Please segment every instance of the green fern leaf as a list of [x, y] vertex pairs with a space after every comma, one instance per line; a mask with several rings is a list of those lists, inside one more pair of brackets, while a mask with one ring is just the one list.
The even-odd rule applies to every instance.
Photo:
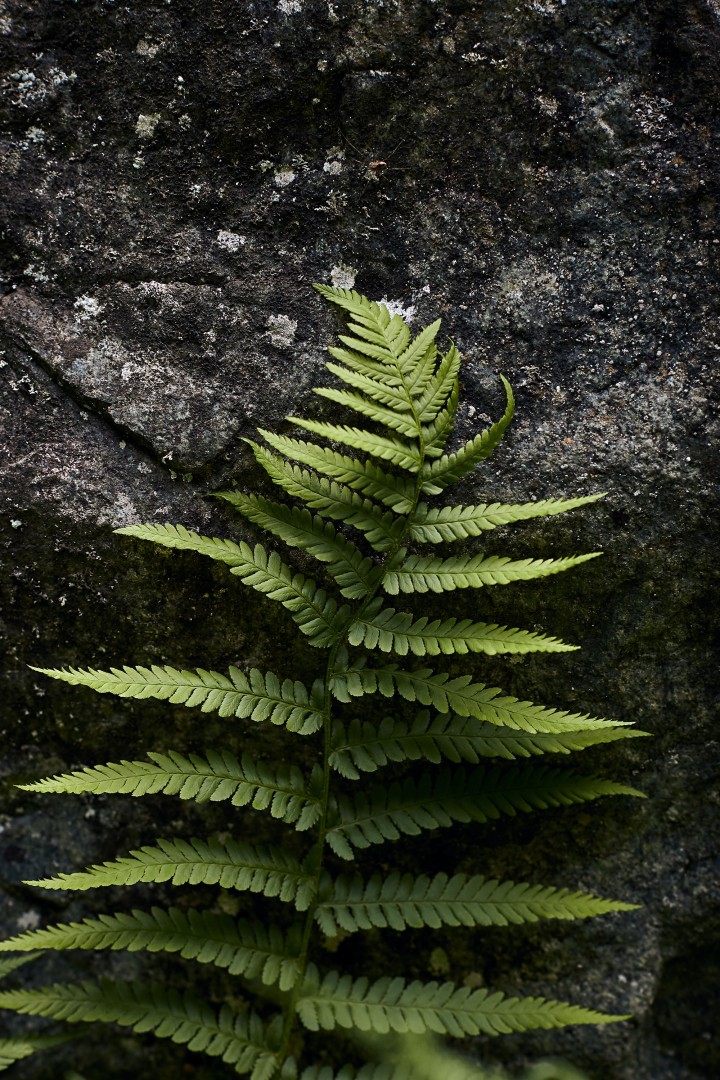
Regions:
[[268, 554], [259, 543], [252, 548], [244, 542], [238, 544], [204, 537], [179, 527], [147, 524], [115, 530], [126, 535], [151, 541], [167, 547], [191, 549], [228, 563], [232, 573], [240, 577], [245, 584], [279, 602], [292, 613], [292, 618], [315, 647], [322, 648], [332, 643], [340, 632], [349, 614], [349, 609], [341, 607], [310, 579], [291, 570], [274, 551]]
[[247, 558], [243, 550], [248, 545], [239, 545], [232, 541], [218, 538], [206, 537], [186, 529], [180, 525], [144, 523], [120, 528], [113, 530], [119, 534], [147, 541], [172, 549], [189, 550], [202, 554], [215, 560], [221, 561], [232, 567], [244, 565]]
[[[387, 408], [368, 400], [360, 394], [326, 387], [318, 387], [313, 391], [318, 395], [333, 401], [397, 432], [405, 438], [416, 438], [419, 433], [419, 426], [412, 413], [395, 411], [391, 408]], [[409, 405], [405, 402], [406, 410]]]
[[483, 823], [501, 816], [580, 803], [606, 795], [641, 795], [634, 788], [594, 777], [580, 776], [551, 768], [525, 765], [510, 770], [488, 767], [478, 768], [469, 772], [464, 769], [442, 769], [436, 777], [426, 775], [376, 787], [352, 797], [338, 796], [335, 806], [335, 821], [328, 831], [328, 842], [337, 855], [347, 859], [354, 858], [354, 848], [363, 849], [371, 845], [399, 839], [402, 834], [418, 835], [424, 830], [450, 826], [454, 821]]
[[282, 681], [272, 672], [264, 673], [252, 668], [248, 676], [232, 666], [227, 676], [203, 669], [181, 670], [168, 666], [154, 665], [150, 668], [126, 666], [103, 671], [95, 669], [30, 669], [73, 685], [85, 685], [100, 693], [111, 693], [124, 698], [154, 698], [207, 712], [214, 711], [223, 717], [232, 716], [283, 725], [291, 732], [310, 734], [322, 728], [322, 683], [318, 680], [310, 694], [302, 682], [287, 679]]
[[432, 877], [393, 872], [386, 879], [375, 873], [367, 882], [360, 876], [332, 878], [325, 874], [315, 915], [318, 926], [329, 936], [377, 928], [400, 930], [429, 926], [437, 929], [444, 925], [469, 927], [529, 923], [544, 919], [574, 920], [594, 917], [613, 912], [633, 910], [638, 906], [562, 889], [524, 883], [502, 882], [479, 876], [437, 874]]
[[184, 958], [225, 968], [229, 974], [261, 979], [266, 985], [278, 984], [282, 991], [294, 987], [299, 971], [298, 963], [302, 933], [301, 923], [294, 924], [287, 932], [275, 925], [244, 919], [236, 921], [228, 916], [194, 910], [164, 909], [153, 907], [150, 911], [134, 910], [129, 913], [107, 914], [77, 922], [31, 931], [0, 943], [0, 952], [19, 950], [118, 950], [178, 953]]
[[268, 554], [259, 543], [252, 550], [248, 548], [248, 561], [242, 566], [232, 567], [231, 572], [241, 577], [244, 583], [278, 601], [291, 612], [292, 618], [314, 647], [323, 648], [331, 645], [342, 631], [350, 614], [350, 609], [345, 606], [338, 607], [337, 602], [326, 594], [313, 580], [295, 572], [283, 562], [276, 553]]
[[127, 886], [139, 883], [169, 882], [175, 885], [216, 884], [223, 888], [260, 893], [295, 905], [297, 910], [307, 910], [314, 895], [314, 880], [297, 860], [283, 849], [211, 838], [206, 841], [195, 839], [158, 840], [157, 847], [146, 846], [116, 860], [93, 866], [82, 872], [58, 875], [52, 878], [29, 881], [25, 884], [52, 890], [82, 891], [105, 886]]
[[318, 292], [332, 303], [349, 313], [353, 318], [352, 329], [367, 340], [383, 347], [385, 354], [395, 357], [401, 356], [409, 344], [410, 336], [408, 327], [399, 315], [392, 315], [384, 304], [372, 301], [353, 290], [330, 286], [314, 285]]
[[377, 373], [371, 376], [338, 364], [334, 364], [327, 362], [326, 366], [329, 371], [347, 384], [358, 390], [379, 404], [388, 406], [397, 411], [411, 413], [411, 405], [399, 379], [393, 376], [388, 377], [386, 372]]
[[232, 505], [249, 520], [282, 539], [289, 546], [308, 551], [314, 558], [328, 565], [328, 571], [341, 587], [341, 594], [346, 597], [356, 599], [364, 597], [374, 586], [378, 574], [371, 560], [363, 555], [356, 546], [339, 533], [330, 522], [325, 522], [320, 515], [313, 515], [307, 510], [270, 501], [260, 496], [238, 493], [233, 494]]
[[428, 383], [415, 407], [422, 424], [429, 424], [433, 423], [446, 406], [447, 400], [457, 394], [458, 382], [458, 375], [461, 363], [461, 356], [453, 344], [448, 352], [441, 358], [441, 362], [432, 378]]
[[[366, 535], [366, 539], [376, 551], [384, 551], [393, 546], [405, 527], [405, 519], [398, 518], [352, 489], [285, 462], [256, 444], [246, 440], [252, 447], [256, 458], [276, 483], [290, 494], [302, 500], [321, 515], [353, 526]], [[238, 493], [223, 492], [218, 495], [234, 505]]]
[[274, 1061], [270, 1042], [277, 1037], [277, 1023], [266, 1028], [254, 1013], [234, 1015], [226, 1005], [217, 1013], [199, 998], [157, 985], [136, 984], [104, 979], [98, 985], [88, 982], [66, 985], [58, 984], [37, 990], [0, 991], [0, 1007], [12, 1009], [18, 1012], [74, 1022], [113, 1022], [139, 1033], [151, 1032], [157, 1037], [170, 1038], [174, 1042], [187, 1045], [188, 1049], [216, 1057], [235, 1067], [235, 1071], [264, 1075], [269, 1058]]
[[331, 767], [349, 779], [359, 779], [361, 772], [373, 772], [391, 762], [426, 760], [436, 764], [445, 759], [455, 763], [466, 762], [476, 765], [483, 757], [499, 757], [509, 760], [551, 753], [567, 753], [622, 738], [642, 736], [648, 733], [622, 728], [615, 730], [604, 729], [562, 734], [522, 734], [471, 718], [463, 718], [446, 713], [432, 718], [428, 712], [422, 711], [411, 721], [388, 717], [377, 723], [354, 718], [346, 725], [336, 720], [333, 726], [332, 750], [329, 760]]
[[366, 430], [342, 425], [337, 425], [290, 416], [285, 418], [290, 422], [323, 438], [364, 452], [414, 473], [418, 472], [421, 460], [418, 448], [411, 443], [402, 442], [397, 439], [380, 436]]
[[610, 732], [616, 729], [626, 729], [630, 726], [627, 722], [613, 721], [544, 707], [509, 696], [501, 696], [501, 689], [473, 683], [470, 674], [453, 678], [446, 672], [434, 673], [431, 669], [423, 668], [412, 671], [401, 670], [395, 663], [376, 669], [357, 666], [333, 674], [330, 688], [339, 701], [348, 702], [356, 697], [377, 692], [388, 698], [396, 692], [409, 701], [418, 701], [425, 705], [431, 705], [440, 712], [474, 717], [495, 725], [532, 734], [543, 733], [563, 736], [578, 732]]
[[438, 494], [446, 487], [462, 478], [478, 464], [489, 456], [499, 443], [513, 416], [514, 410], [514, 399], [509, 382], [501, 375], [507, 396], [506, 411], [499, 421], [467, 443], [457, 452], [443, 456], [424, 467], [422, 490], [430, 494]]
[[413, 507], [414, 485], [409, 478], [400, 477], [382, 470], [371, 462], [360, 461], [327, 448], [303, 441], [276, 435], [263, 429], [258, 429], [260, 433], [271, 446], [287, 458], [309, 466], [321, 473], [346, 484], [369, 497], [393, 508], [399, 513], [407, 512]]
[[452, 431], [459, 402], [459, 387], [456, 381], [446, 405], [438, 414], [431, 424], [422, 426], [421, 432], [425, 448], [426, 457], [438, 456], [442, 451]]
[[423, 330], [411, 341], [397, 359], [397, 367], [402, 374], [403, 382], [414, 397], [422, 396], [430, 383], [436, 370], [437, 349], [435, 345], [435, 340], [442, 321], [438, 319]]
[[5, 978], [14, 971], [28, 963], [38, 958], [39, 953], [33, 953], [29, 955], [23, 955], [15, 957], [6, 957], [0, 960], [0, 980]]
[[12, 1038], [0, 1038], [0, 1071], [4, 1071], [17, 1062], [26, 1058], [40, 1051], [54, 1047], [73, 1038], [75, 1034], [61, 1034], [50, 1036], [38, 1036], [29, 1034]]
[[405, 655], [410, 652], [418, 656], [458, 653], [481, 652], [490, 655], [509, 653], [552, 652], [574, 652], [578, 647], [564, 643], [559, 639], [528, 631], [452, 617], [444, 620], [432, 620], [424, 616], [416, 620], [412, 614], [380, 606], [374, 602], [367, 609], [364, 618], [351, 623], [346, 633], [350, 644]]
[[518, 999], [484, 989], [473, 990], [450, 983], [423, 982], [385, 977], [371, 984], [365, 977], [353, 980], [351, 976], [332, 972], [321, 981], [315, 970], [309, 973], [308, 988], [297, 1005], [302, 1023], [311, 1031], [330, 1030], [339, 1027], [386, 1034], [391, 1031], [420, 1034], [429, 1031], [461, 1038], [483, 1034], [492, 1035], [524, 1031], [534, 1028], [548, 1029], [573, 1024], [602, 1024], [628, 1018], [604, 1014], [565, 1003], [539, 998]]
[[521, 504], [480, 504], [476, 506], [448, 506], [431, 508], [424, 501], [418, 504], [408, 535], [414, 540], [425, 543], [438, 543], [471, 538], [503, 525], [534, 518], [556, 515], [595, 502], [604, 497], [603, 493], [572, 499], [551, 499]]
[[268, 809], [274, 818], [294, 824], [299, 831], [311, 828], [320, 816], [320, 800], [316, 790], [321, 783], [322, 771], [319, 765], [309, 787], [297, 766], [270, 766], [243, 753], [241, 763], [228, 751], [207, 751], [207, 759], [194, 754], [187, 757], [170, 750], [167, 754], [148, 752], [149, 761], [127, 761], [106, 764], [44, 779], [20, 787], [24, 790], [47, 793], [129, 794], [137, 797], [160, 793], [201, 802], [230, 800], [234, 806], [250, 806], [255, 809]]
[[525, 559], [515, 561], [505, 557], [466, 556], [445, 560], [436, 557], [410, 556], [396, 569], [388, 569], [383, 579], [383, 587], [388, 594], [454, 591], [459, 588], [477, 588], [487, 585], [508, 584], [521, 580], [529, 580], [562, 572], [596, 557], [602, 553], [597, 552], [557, 559]]

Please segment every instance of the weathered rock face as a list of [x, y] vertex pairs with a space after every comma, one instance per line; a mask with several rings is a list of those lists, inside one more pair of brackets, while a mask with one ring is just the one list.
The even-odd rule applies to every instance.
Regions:
[[[535, 700], [629, 719], [658, 736], [595, 752], [589, 766], [630, 779], [650, 798], [453, 833], [384, 853], [411, 866], [479, 871], [598, 890], [645, 904], [642, 911], [585, 926], [447, 935], [440, 963], [433, 935], [372, 937], [360, 960], [417, 977], [483, 978], [506, 991], [540, 992], [635, 1015], [629, 1024], [501, 1040], [475, 1051], [511, 1062], [560, 1053], [603, 1080], [697, 1080], [718, 1075], [718, 826], [711, 642], [717, 562], [711, 525], [717, 492], [711, 462], [719, 350], [717, 282], [720, 6], [713, 0], [381, 0], [112, 3], [6, 0], [0, 7], [4, 99], [1, 109], [5, 236], [2, 254], [2, 547], [5, 637], [0, 921], [4, 932], [79, 915], [89, 905], [26, 889], [19, 881], [98, 861], [180, 827], [176, 805], [28, 797], [11, 786], [21, 778], [159, 748], [228, 744], [227, 722], [149, 703], [122, 703], [42, 681], [25, 666], [167, 662], [185, 665], [248, 663], [305, 677], [317, 657], [288, 635], [290, 622], [199, 558], [149, 551], [111, 534], [110, 527], [140, 520], [175, 521], [219, 535], [237, 534], [237, 523], [203, 496], [223, 484], [258, 480], [242, 438], [295, 412], [321, 414], [326, 405], [310, 396], [336, 323], [309, 287], [312, 280], [350, 285], [403, 306], [418, 327], [438, 316], [466, 357], [459, 434], [465, 437], [500, 409], [499, 369], [512, 380], [520, 406], [512, 434], [468, 488], [487, 500], [608, 491], [608, 500], [589, 511], [492, 536], [489, 552], [545, 555], [603, 548], [607, 555], [572, 575], [481, 597], [493, 621], [542, 626], [585, 647], [570, 657], [478, 664], [478, 677]], [[99, 1034], [20, 1067], [27, 1078], [58, 1077], [64, 1065], [117, 1077], [223, 1076], [177, 1049]], [[54, 978], [69, 970], [58, 959], [43, 970]]]

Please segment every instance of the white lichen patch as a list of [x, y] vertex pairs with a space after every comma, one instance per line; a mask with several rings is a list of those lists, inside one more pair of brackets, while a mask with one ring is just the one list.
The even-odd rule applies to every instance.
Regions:
[[342, 160], [336, 158], [334, 159], [326, 160], [323, 165], [323, 171], [330, 175], [338, 175], [343, 172], [344, 166]]
[[289, 169], [282, 169], [276, 171], [274, 174], [274, 182], [279, 188], [284, 188], [290, 185], [296, 178], [296, 173]]
[[142, 516], [128, 496], [121, 492], [116, 498], [114, 504], [101, 511], [97, 518], [97, 524], [101, 526], [111, 526], [115, 528], [127, 526], [143, 520]]
[[74, 301], [73, 305], [77, 313], [77, 317], [82, 320], [88, 320], [97, 317], [104, 309], [104, 305], [89, 295], [83, 295]]
[[353, 289], [358, 271], [356, 268], [340, 263], [332, 267], [330, 273], [331, 284], [335, 287]]
[[141, 39], [136, 46], [135, 51], [138, 55], [149, 58], [154, 58], [160, 50], [161, 46], [146, 39]]
[[237, 252], [240, 246], [245, 244], [246, 237], [227, 230], [220, 230], [217, 235], [216, 243], [222, 248], [232, 253]]
[[141, 140], [149, 140], [153, 138], [155, 134], [157, 126], [160, 120], [160, 114], [156, 113], [152, 114], [139, 114], [135, 126], [136, 133]]
[[32, 126], [25, 132], [25, 139], [28, 144], [39, 144], [45, 141], [46, 135], [46, 131], [36, 126]]
[[28, 909], [19, 916], [17, 920], [17, 926], [19, 930], [24, 931], [35, 930], [41, 924], [41, 917], [39, 913], [32, 909]]
[[285, 315], [273, 315], [268, 318], [267, 325], [272, 344], [280, 347], [292, 345], [294, 340], [298, 325], [297, 321], [292, 319]]
[[391, 315], [399, 314], [405, 322], [410, 322], [414, 316], [415, 312], [415, 306], [411, 304], [407, 305], [398, 300], [391, 300], [384, 297], [380, 301], [388, 310]]
[[50, 280], [50, 278], [43, 265], [30, 264], [23, 270], [23, 275], [38, 282], [46, 282]]
[[277, 5], [278, 10], [284, 14], [288, 15], [300, 13], [302, 10], [303, 5], [301, 0], [278, 0]]

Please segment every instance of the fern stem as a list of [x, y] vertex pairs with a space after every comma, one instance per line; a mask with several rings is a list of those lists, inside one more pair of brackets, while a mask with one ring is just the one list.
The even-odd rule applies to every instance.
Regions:
[[[325, 670], [323, 694], [323, 786], [317, 839], [309, 857], [315, 861], [313, 900], [306, 910], [298, 962], [298, 975], [287, 1000], [279, 1046], [275, 1054], [276, 1066], [274, 1076], [278, 1075], [288, 1055], [297, 1013], [298, 1000], [303, 990], [308, 964], [309, 949], [317, 911], [320, 880], [323, 872], [331, 789], [332, 772], [329, 761], [332, 748], [332, 703], [331, 684], [337, 653], [342, 643], [338, 640], [329, 649]], [[399, 550], [413, 523], [420, 498], [425, 458], [425, 442], [420, 421], [412, 394], [408, 388], [400, 367], [396, 365], [417, 429], [419, 460], [411, 506], [405, 518], [403, 527], [391, 546], [384, 554], [381, 564], [384, 570]], [[381, 588], [385, 577], [384, 571], [352, 617], [356, 620], [361, 619]]]

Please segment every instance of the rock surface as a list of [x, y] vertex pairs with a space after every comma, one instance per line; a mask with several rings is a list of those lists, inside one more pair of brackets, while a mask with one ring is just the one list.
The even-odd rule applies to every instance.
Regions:
[[[472, 1050], [514, 1064], [550, 1053], [564, 1055], [596, 1080], [698, 1080], [718, 1076], [720, 932], [716, 710], [712, 642], [718, 577], [715, 541], [718, 333], [720, 6], [713, 0], [335, 0], [125, 2], [5, 0], [0, 5], [0, 165], [4, 187], [0, 377], [4, 674], [0, 923], [4, 932], [79, 915], [84, 905], [19, 885], [20, 880], [94, 862], [180, 827], [175, 805], [39, 798], [12, 787], [20, 779], [174, 744], [202, 747], [226, 736], [225, 723], [148, 703], [124, 703], [42, 681], [25, 666], [164, 662], [219, 667], [235, 661], [303, 675], [316, 659], [302, 644], [278, 645], [290, 624], [216, 568], [189, 556], [143, 550], [109, 530], [137, 520], [174, 521], [220, 535], [235, 534], [236, 522], [204, 496], [226, 483], [258, 481], [244, 439], [258, 426], [279, 429], [286, 414], [323, 412], [308, 390], [325, 378], [322, 360], [337, 323], [310, 288], [313, 280], [351, 286], [400, 306], [418, 327], [438, 317], [466, 357], [459, 435], [467, 436], [500, 410], [499, 369], [515, 385], [519, 417], [502, 447], [472, 485], [488, 501], [607, 491], [606, 501], [579, 514], [493, 535], [487, 550], [527, 556], [602, 548], [607, 555], [572, 575], [482, 598], [495, 620], [544, 627], [585, 647], [569, 657], [481, 665], [482, 677], [524, 697], [631, 720], [657, 736], [594, 753], [591, 765], [637, 784], [650, 798], [499, 825], [481, 834], [429, 837], [422, 862], [594, 889], [645, 904], [642, 911], [586, 925], [453, 936], [371, 940], [368, 957], [417, 977], [480, 978], [511, 991], [549, 993], [635, 1016], [627, 1025], [516, 1037]], [[63, 1066], [113, 1077], [223, 1076], [172, 1047], [100, 1033], [19, 1067], [29, 1080], [59, 1076]]]

